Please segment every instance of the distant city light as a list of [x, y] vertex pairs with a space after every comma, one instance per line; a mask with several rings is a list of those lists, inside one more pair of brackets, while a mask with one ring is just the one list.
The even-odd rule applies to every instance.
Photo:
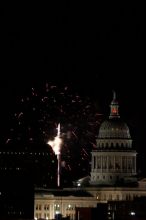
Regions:
[[135, 216], [135, 212], [133, 211], [131, 211], [130, 214], [131, 216]]

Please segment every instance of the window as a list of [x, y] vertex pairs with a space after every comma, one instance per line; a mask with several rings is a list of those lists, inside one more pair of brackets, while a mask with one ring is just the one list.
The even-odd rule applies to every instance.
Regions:
[[36, 204], [36, 210], [41, 210], [41, 204]]
[[49, 205], [47, 204], [44, 205], [44, 210], [49, 210]]
[[119, 195], [117, 193], [116, 198], [118, 201], [119, 199]]

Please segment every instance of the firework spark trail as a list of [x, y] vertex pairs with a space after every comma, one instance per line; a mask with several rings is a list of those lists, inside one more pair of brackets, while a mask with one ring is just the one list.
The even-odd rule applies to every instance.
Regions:
[[[30, 143], [45, 143], [50, 140], [55, 136], [55, 131], [57, 126], [60, 121], [61, 123], [62, 131], [62, 135], [64, 142], [62, 148], [62, 159], [66, 162], [66, 167], [70, 168], [67, 170], [76, 170], [80, 161], [82, 157], [82, 147], [83, 145], [88, 155], [96, 142], [95, 141], [99, 124], [98, 123], [100, 116], [98, 113], [97, 106], [91, 101], [89, 97], [83, 97], [71, 90], [68, 86], [60, 87], [46, 83], [45, 87], [37, 89], [33, 87], [28, 95], [23, 97], [19, 97], [19, 101], [17, 101], [17, 111], [14, 113], [12, 123], [13, 126], [10, 130], [9, 134], [6, 138], [6, 144], [9, 144], [13, 142], [18, 142], [20, 146], [26, 142], [28, 147]], [[85, 160], [89, 163], [90, 156]]]
[[48, 143], [52, 148], [55, 154], [56, 155], [57, 155], [58, 166], [57, 167], [57, 186], [60, 187], [60, 174], [61, 158], [61, 150], [62, 140], [60, 136], [60, 122], [57, 127], [57, 136], [55, 137], [53, 141], [48, 141]]

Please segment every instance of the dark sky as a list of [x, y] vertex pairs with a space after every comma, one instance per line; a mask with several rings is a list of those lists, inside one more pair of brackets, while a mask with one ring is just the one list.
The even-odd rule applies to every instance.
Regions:
[[1, 8], [1, 71], [0, 78], [1, 108], [1, 116], [2, 126], [6, 126], [5, 121], [7, 115], [10, 111], [16, 97], [26, 92], [34, 85], [41, 86], [41, 84], [47, 81], [57, 84], [68, 84], [83, 94], [91, 96], [97, 99], [102, 112], [108, 113], [108, 106], [112, 96], [112, 89], [116, 89], [121, 106], [121, 112], [126, 121], [131, 125], [134, 134], [141, 149], [146, 152], [144, 148], [145, 144], [145, 118], [146, 106], [145, 93], [146, 88], [144, 76], [145, 74], [145, 52], [146, 50], [145, 13], [143, 5], [118, 5], [113, 7], [112, 5], [100, 6], [92, 3], [84, 4], [66, 1], [58, 3], [52, 3], [52, 5], [6, 5]]

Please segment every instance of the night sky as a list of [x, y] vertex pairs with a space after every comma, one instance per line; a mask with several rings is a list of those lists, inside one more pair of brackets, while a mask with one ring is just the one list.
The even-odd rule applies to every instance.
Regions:
[[90, 3], [82, 5], [66, 1], [49, 5], [9, 5], [1, 7], [1, 51], [0, 49], [1, 59], [0, 90], [1, 108], [1, 139], [6, 135], [8, 127], [12, 126], [9, 119], [12, 112], [17, 112], [18, 105], [16, 103], [19, 98], [29, 96], [32, 87], [39, 89], [43, 88], [46, 84], [65, 87], [66, 86], [76, 93], [76, 92], [85, 99], [88, 97], [97, 104], [99, 113], [108, 116], [109, 110], [109, 105], [112, 98], [112, 89], [116, 91], [120, 106], [120, 112], [121, 116], [129, 125], [136, 149], [141, 154], [142, 164], [141, 166], [144, 171], [144, 161], [146, 158], [145, 142], [146, 112], [146, 104], [145, 93], [146, 88], [144, 76], [145, 74], [145, 57], [146, 45], [145, 41], [146, 37], [145, 26], [145, 14], [144, 7], [137, 5], [119, 5], [112, 7], [112, 5], [101, 6]]

